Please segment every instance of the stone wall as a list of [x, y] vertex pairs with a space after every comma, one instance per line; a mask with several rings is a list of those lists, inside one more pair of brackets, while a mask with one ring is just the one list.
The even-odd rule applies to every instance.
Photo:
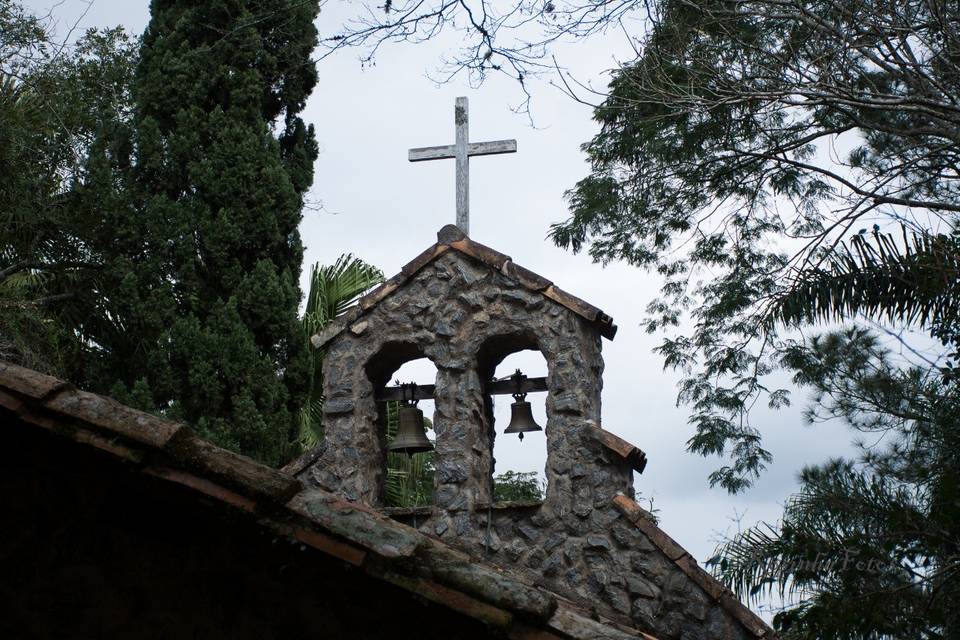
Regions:
[[[406, 361], [426, 356], [437, 368], [434, 423], [436, 438], [436, 506], [449, 514], [447, 525], [463, 531], [460, 515], [491, 501], [494, 432], [489, 402], [483, 392], [483, 384], [508, 354], [524, 349], [539, 349], [547, 363], [547, 503], [558, 512], [587, 513], [595, 500], [631, 490], [630, 474], [584, 463], [584, 453], [597, 445], [584, 436], [584, 426], [599, 421], [602, 362], [599, 333], [591, 325], [558, 304], [511, 281], [503, 275], [456, 252], [449, 252], [420, 270], [417, 275], [329, 343], [325, 359], [325, 451], [309, 473], [317, 485], [374, 507], [382, 504], [386, 445], [382, 403], [374, 402], [374, 393], [391, 381], [391, 375]], [[578, 465], [585, 475], [575, 476], [572, 472]]]
[[635, 624], [656, 634], [661, 640], [744, 639], [752, 637], [742, 625], [692, 580], [640, 530], [617, 510], [609, 499], [603, 504], [597, 504], [585, 518], [571, 513], [560, 516], [547, 505], [494, 504], [470, 514], [471, 526], [460, 535], [449, 536], [444, 520], [427, 507], [414, 510], [391, 510], [394, 518], [429, 534], [438, 535], [437, 527], [445, 540], [471, 553], [474, 557], [526, 575], [531, 581], [612, 618]]
[[[744, 628], [714, 601], [612, 504], [615, 495], [633, 496], [632, 465], [590, 436], [598, 430], [603, 363], [598, 328], [552, 300], [511, 280], [499, 271], [452, 250], [428, 264], [325, 345], [325, 443], [321, 454], [300, 478], [351, 500], [382, 508], [386, 445], [383, 409], [373, 398], [404, 362], [425, 356], [437, 367], [434, 424], [436, 436], [435, 505], [431, 508], [392, 512], [396, 518], [496, 565], [528, 573], [530, 580], [624, 622], [637, 624], [664, 639], [749, 638]], [[548, 364], [546, 496], [542, 504], [514, 506], [491, 505], [494, 426], [489, 398], [484, 396], [483, 386], [506, 355], [525, 348], [539, 349]]]

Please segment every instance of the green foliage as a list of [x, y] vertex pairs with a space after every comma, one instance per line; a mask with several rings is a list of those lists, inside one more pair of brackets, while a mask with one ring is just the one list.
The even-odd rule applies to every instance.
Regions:
[[156, 411], [187, 421], [216, 443], [275, 465], [293, 453], [298, 433], [298, 416], [310, 383], [311, 366], [297, 313], [301, 294], [298, 283], [303, 249], [297, 229], [317, 150], [313, 131], [298, 115], [317, 78], [309, 55], [316, 43], [315, 20], [318, 2], [271, 3], [206, 0], [202, 2], [154, 2], [131, 90], [136, 108], [128, 124], [96, 138], [76, 198], [88, 221], [93, 249], [103, 262], [94, 322], [82, 325], [83, 336], [96, 349], [85, 371], [86, 384], [101, 391], [146, 385]]
[[[748, 412], [764, 395], [774, 409], [790, 403], [788, 390], [768, 387], [771, 372], [793, 370], [796, 383], [814, 391], [806, 416], [812, 421], [841, 419], [862, 436], [857, 460], [834, 460], [802, 471], [800, 492], [787, 502], [781, 523], [755, 526], [722, 545], [712, 563], [719, 576], [743, 598], [759, 598], [772, 592], [798, 598], [774, 619], [786, 638], [955, 638], [958, 629], [960, 512], [960, 389], [953, 365], [899, 366], [873, 336], [857, 328], [797, 341], [793, 329], [815, 322], [847, 322], [861, 315], [897, 329], [906, 324], [925, 329], [956, 353], [958, 338], [956, 216], [960, 209], [955, 98], [960, 88], [956, 6], [918, 1], [894, 3], [829, 0], [725, 2], [666, 0], [651, 4], [651, 30], [639, 41], [638, 58], [615, 73], [610, 93], [594, 114], [602, 129], [586, 146], [593, 172], [568, 193], [573, 215], [551, 229], [554, 242], [602, 261], [621, 260], [656, 271], [664, 280], [662, 296], [649, 305], [648, 331], [666, 333], [659, 350], [668, 366], [684, 372], [678, 399], [692, 409], [690, 451], [730, 458], [709, 480], [734, 492], [749, 486], [771, 459]], [[871, 222], [875, 231], [849, 234]], [[688, 313], [692, 330], [678, 332]]]
[[[957, 7], [916, 0], [893, 4], [872, 0], [854, 3], [841, 0], [712, 2], [708, 0], [664, 0], [650, 4], [650, 29], [639, 41], [638, 58], [615, 72], [607, 98], [594, 112], [601, 130], [585, 147], [593, 170], [568, 193], [572, 217], [551, 229], [557, 245], [588, 253], [599, 262], [621, 260], [656, 271], [664, 280], [661, 297], [649, 306], [648, 330], [666, 335], [658, 350], [667, 365], [684, 373], [678, 400], [689, 407], [695, 432], [687, 444], [692, 452], [729, 458], [729, 463], [711, 474], [710, 481], [735, 492], [749, 485], [771, 459], [749, 417], [749, 408], [764, 396], [776, 407], [789, 401], [787, 390], [768, 387], [769, 376], [792, 343], [770, 312], [774, 300], [790, 318], [848, 317], [853, 311], [887, 319], [939, 322], [940, 295], [953, 296], [953, 284], [933, 294], [926, 279], [920, 289], [898, 282], [897, 269], [921, 265], [924, 247], [936, 252], [947, 240], [932, 240], [938, 231], [950, 238], [960, 206], [955, 96], [960, 92], [960, 42], [954, 29]], [[871, 254], [865, 239], [849, 241], [850, 254], [838, 246], [869, 215], [883, 227], [907, 221], [911, 232], [901, 245], [878, 237]], [[827, 289], [816, 273], [836, 275]], [[689, 320], [692, 330], [680, 334], [675, 327]]]
[[[402, 453], [387, 452], [387, 473], [385, 490], [386, 506], [395, 507], [431, 506], [433, 499], [435, 466], [434, 462], [435, 454], [432, 450], [410, 456]], [[543, 501], [545, 486], [539, 479], [537, 472], [520, 472], [508, 471], [493, 477], [494, 500], [499, 502], [516, 501]], [[399, 402], [387, 402], [387, 443], [395, 437], [398, 426]], [[425, 427], [428, 432], [433, 429], [432, 421], [425, 417]]]
[[527, 501], [543, 501], [545, 486], [539, 479], [537, 472], [520, 472], [508, 471], [493, 477], [494, 500], [498, 502]]
[[84, 342], [78, 339], [76, 328], [89, 320], [101, 266], [87, 239], [88, 220], [76, 206], [76, 191], [90, 181], [83, 168], [95, 151], [92, 139], [123, 124], [130, 116], [129, 88], [136, 60], [136, 46], [120, 30], [88, 31], [68, 49], [53, 41], [46, 24], [9, 0], [0, 0], [0, 213], [0, 347], [2, 357], [66, 377], [75, 377], [83, 362]]
[[316, 446], [321, 442], [323, 430], [322, 417], [323, 391], [322, 366], [324, 354], [309, 344], [310, 337], [319, 333], [335, 318], [357, 301], [358, 297], [373, 286], [383, 281], [383, 274], [381, 270], [349, 254], [344, 254], [332, 265], [321, 266], [318, 262], [312, 269], [306, 307], [301, 323], [304, 337], [306, 341], [311, 377], [307, 395], [299, 414], [301, 446], [308, 449]]
[[[315, 264], [312, 270], [306, 308], [301, 323], [304, 338], [308, 345], [310, 361], [311, 381], [306, 400], [300, 411], [300, 443], [305, 448], [317, 447], [323, 439], [323, 425], [322, 421], [323, 393], [322, 365], [325, 353], [309, 345], [310, 337], [319, 333], [333, 320], [353, 305], [362, 294], [385, 279], [381, 270], [349, 254], [343, 254], [332, 266]], [[433, 451], [409, 455], [388, 451], [385, 490], [385, 505], [395, 507], [412, 507], [432, 504], [434, 476]], [[398, 402], [388, 402], [386, 408], [388, 442], [395, 437], [398, 426]], [[425, 417], [425, 427], [432, 430], [432, 422]]]
[[775, 624], [789, 638], [917, 638], [948, 638], [960, 627], [955, 604], [960, 598], [960, 388], [945, 382], [934, 369], [898, 368], [872, 335], [859, 329], [814, 338], [808, 347], [797, 347], [786, 356], [788, 366], [795, 371], [796, 381], [814, 391], [815, 407], [807, 415], [812, 420], [839, 418], [866, 437], [859, 460], [836, 460], [802, 470], [800, 491], [787, 501], [780, 523], [754, 526], [722, 544], [711, 561], [718, 576], [741, 597], [756, 599], [768, 593], [800, 595], [800, 600], [775, 616]]

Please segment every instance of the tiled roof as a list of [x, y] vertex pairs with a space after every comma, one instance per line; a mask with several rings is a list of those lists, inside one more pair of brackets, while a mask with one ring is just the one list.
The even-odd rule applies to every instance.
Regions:
[[588, 612], [561, 597], [498, 568], [476, 560], [446, 544], [364, 506], [347, 502], [319, 489], [306, 489], [295, 478], [213, 445], [192, 433], [187, 427], [131, 409], [105, 397], [77, 390], [61, 380], [0, 361], [0, 413], [2, 428], [10, 426], [10, 416], [25, 425], [43, 429], [124, 460], [140, 472], [192, 490], [200, 497], [216, 500], [252, 517], [262, 526], [362, 569], [373, 579], [385, 581], [499, 629], [507, 638], [548, 640], [554, 638], [625, 640], [629, 638], [656, 639], [652, 636]]
[[[186, 426], [135, 410], [106, 397], [78, 390], [61, 380], [0, 360], [0, 438], [11, 417], [25, 425], [49, 431], [123, 460], [140, 472], [186, 488], [251, 516], [259, 525], [363, 569], [371, 578], [386, 581], [472, 618], [486, 622], [514, 640], [548, 640], [555, 638], [624, 640], [631, 638], [655, 640], [654, 636], [597, 615], [544, 588], [531, 584], [518, 574], [487, 564], [363, 505], [344, 501], [329, 492], [305, 487], [292, 476], [216, 446], [197, 436]], [[611, 497], [616, 508], [720, 607], [736, 619], [756, 638], [774, 639], [774, 631], [707, 573], [632, 500], [622, 495]], [[645, 463], [642, 451], [596, 426], [594, 436], [640, 471]]]
[[617, 455], [639, 474], [642, 474], [646, 467], [647, 461], [646, 454], [639, 448], [627, 441], [604, 429], [599, 425], [591, 421], [589, 421], [590, 428], [588, 432], [592, 438], [603, 446]]
[[472, 240], [454, 225], [446, 225], [437, 233], [438, 241], [402, 267], [401, 271], [362, 297], [357, 304], [312, 338], [313, 345], [319, 349], [338, 335], [357, 319], [368, 312], [422, 269], [449, 251], [455, 251], [468, 256], [488, 266], [521, 285], [550, 299], [595, 325], [602, 336], [612, 340], [618, 330], [612, 318], [593, 305], [556, 287], [551, 281], [513, 262], [511, 257]]

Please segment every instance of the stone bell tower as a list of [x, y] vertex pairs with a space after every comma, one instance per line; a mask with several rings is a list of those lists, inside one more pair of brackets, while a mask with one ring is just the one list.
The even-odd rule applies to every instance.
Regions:
[[[616, 329], [610, 318], [589, 304], [558, 289], [551, 282], [519, 266], [507, 256], [470, 240], [456, 226], [443, 227], [435, 244], [404, 267], [402, 272], [363, 298], [353, 312], [313, 342], [325, 351], [325, 451], [310, 474], [320, 486], [374, 507], [382, 506], [386, 454], [384, 389], [393, 374], [404, 362], [426, 356], [438, 370], [433, 396], [436, 405], [435, 504], [431, 512], [436, 531], [469, 531], [469, 515], [491, 506], [494, 428], [489, 384], [497, 365], [511, 353], [529, 348], [541, 352], [547, 363], [547, 493], [543, 508], [559, 514], [574, 513], [588, 518], [595, 502], [616, 493], [632, 493], [631, 466], [638, 458], [598, 465], [584, 463], [604, 454], [598, 439], [602, 377], [601, 337], [613, 338]], [[595, 456], [585, 455], [600, 446]]]
[[[363, 509], [372, 508], [464, 551], [476, 560], [530, 575], [528, 580], [601, 613], [662, 631], [662, 638], [752, 638], [766, 627], [707, 574], [633, 500], [633, 472], [642, 472], [647, 462], [643, 452], [600, 426], [603, 339], [612, 340], [617, 330], [611, 318], [590, 304], [559, 289], [552, 282], [520, 266], [507, 256], [472, 240], [452, 224], [440, 229], [436, 242], [313, 339], [313, 347], [324, 350], [324, 443], [286, 468], [307, 484], [335, 493]], [[503, 385], [492, 380], [497, 365], [509, 354], [528, 349], [539, 351], [547, 362], [546, 390], [546, 494], [543, 502], [497, 503], [492, 500], [493, 444], [505, 425], [494, 425], [492, 396]], [[423, 507], [386, 508], [386, 401], [399, 398], [387, 382], [406, 361], [427, 357], [437, 367], [436, 385], [419, 387], [420, 396], [435, 399], [434, 504]]]

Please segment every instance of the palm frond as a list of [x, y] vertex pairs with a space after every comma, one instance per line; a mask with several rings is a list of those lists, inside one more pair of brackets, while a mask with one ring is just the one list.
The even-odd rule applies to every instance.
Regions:
[[[348, 309], [366, 291], [383, 280], [382, 271], [350, 254], [342, 254], [333, 265], [322, 266], [318, 262], [312, 268], [306, 308], [301, 322], [305, 340], [319, 332], [338, 316]], [[322, 439], [323, 430], [322, 419], [323, 396], [322, 365], [324, 354], [314, 349], [308, 342], [308, 352], [312, 361], [311, 368], [311, 384], [299, 416], [299, 439], [301, 446], [308, 449], [317, 446]]]
[[[821, 592], [823, 586], [854, 579], [861, 583], [876, 582], [878, 592], [885, 588], [910, 588], [913, 583], [910, 573], [896, 560], [910, 532], [922, 530], [927, 522], [917, 498], [900, 483], [858, 470], [848, 461], [834, 460], [824, 465], [805, 469], [801, 475], [802, 489], [787, 500], [782, 519], [777, 526], [761, 523], [732, 537], [718, 547], [714, 557], [708, 561], [717, 576], [741, 598], [759, 599], [762, 595], [777, 592], [782, 599], [789, 592], [800, 596]], [[858, 570], [856, 563], [868, 563], [877, 570], [871, 573]]]
[[42, 290], [48, 279], [48, 274], [38, 270], [29, 270], [16, 273], [0, 280], [0, 295], [7, 294], [25, 294], [29, 292]]
[[308, 336], [317, 332], [352, 305], [365, 292], [373, 286], [383, 281], [384, 277], [381, 270], [350, 254], [344, 254], [332, 265], [315, 264], [311, 270], [310, 286], [303, 321], [304, 329]]
[[[362, 294], [385, 279], [381, 270], [349, 254], [344, 254], [332, 265], [323, 266], [318, 263], [312, 267], [307, 303], [302, 322], [305, 339], [317, 333], [354, 304]], [[433, 455], [429, 452], [408, 456], [404, 454], [388, 453], [385, 487], [387, 506], [415, 506], [431, 504], [433, 489]], [[305, 448], [314, 448], [323, 438], [322, 412], [322, 365], [324, 353], [309, 347], [313, 361], [312, 384], [299, 417], [299, 442]], [[395, 436], [398, 423], [398, 402], [387, 403], [386, 429], [388, 442]]]
[[826, 266], [801, 270], [787, 291], [773, 302], [768, 311], [769, 319], [786, 323], [838, 321], [860, 314], [880, 319], [928, 327], [934, 322], [960, 324], [960, 235], [935, 235], [912, 231], [902, 227], [902, 239], [874, 230], [871, 234], [861, 233], [825, 257]]
[[322, 418], [323, 398], [321, 397], [307, 402], [301, 410], [299, 417], [299, 443], [302, 449], [309, 450], [319, 446], [322, 440], [323, 435], [322, 426]]
[[784, 547], [779, 530], [767, 523], [761, 523], [740, 533], [722, 544], [714, 557], [707, 561], [708, 565], [713, 567], [721, 580], [740, 597], [755, 598], [766, 592], [778, 590], [782, 596], [793, 583], [788, 564], [784, 562]]

